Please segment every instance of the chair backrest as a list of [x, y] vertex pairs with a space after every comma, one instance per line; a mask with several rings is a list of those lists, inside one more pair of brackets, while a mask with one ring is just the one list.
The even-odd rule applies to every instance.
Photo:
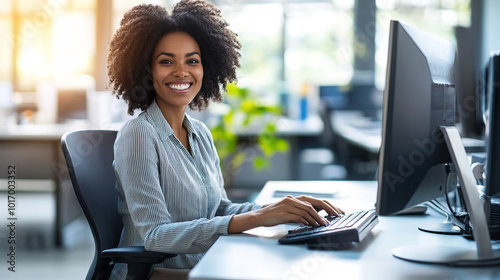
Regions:
[[93, 262], [88, 272], [86, 279], [108, 279], [112, 268], [109, 264], [110, 260], [101, 258], [101, 250], [117, 247], [119, 242], [123, 224], [121, 216], [117, 210], [117, 203], [118, 195], [115, 187], [116, 179], [112, 164], [114, 157], [114, 143], [118, 131], [96, 130], [85, 130], [66, 133], [62, 138], [62, 149], [68, 168], [71, 181], [77, 198], [90, 226], [95, 242], [95, 253]]

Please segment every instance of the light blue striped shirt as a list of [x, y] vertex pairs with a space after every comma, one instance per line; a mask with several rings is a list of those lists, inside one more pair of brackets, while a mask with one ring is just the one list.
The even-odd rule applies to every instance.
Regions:
[[[114, 166], [118, 181], [117, 187], [119, 195], [118, 209], [123, 218], [124, 224], [120, 246], [144, 245], [147, 250], [180, 254], [176, 257], [165, 261], [159, 266], [171, 268], [192, 268], [221, 235], [228, 235], [227, 229], [232, 215], [260, 208], [261, 206], [250, 203], [236, 204], [228, 200], [223, 184], [223, 179], [216, 151], [210, 131], [203, 123], [185, 114], [183, 125], [187, 129], [192, 156], [174, 135], [173, 131], [163, 116], [157, 104], [154, 102], [136, 118], [126, 122], [119, 132], [115, 144], [115, 155]], [[117, 264], [110, 279], [125, 279], [126, 266]]]

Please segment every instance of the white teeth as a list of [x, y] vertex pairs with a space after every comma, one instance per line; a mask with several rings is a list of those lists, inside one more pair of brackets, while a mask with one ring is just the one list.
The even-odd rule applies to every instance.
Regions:
[[190, 84], [170, 84], [167, 86], [173, 89], [180, 90], [184, 90], [190, 87]]

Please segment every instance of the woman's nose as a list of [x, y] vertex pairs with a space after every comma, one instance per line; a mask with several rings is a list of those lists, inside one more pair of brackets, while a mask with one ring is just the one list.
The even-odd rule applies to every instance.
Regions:
[[185, 66], [183, 65], [178, 65], [174, 71], [173, 75], [179, 77], [183, 78], [188, 76], [189, 74]]

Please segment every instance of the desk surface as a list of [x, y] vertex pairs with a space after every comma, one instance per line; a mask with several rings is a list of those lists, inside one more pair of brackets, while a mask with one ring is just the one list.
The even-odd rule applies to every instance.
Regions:
[[[342, 251], [322, 251], [308, 250], [304, 245], [279, 245], [277, 239], [296, 225], [284, 225], [268, 228], [260, 228], [236, 235], [222, 236], [213, 246], [189, 275], [191, 280], [212, 279], [378, 279], [499, 279], [500, 267], [492, 268], [454, 268], [436, 265], [417, 264], [400, 260], [392, 256], [391, 249], [401, 246], [420, 244], [424, 245], [445, 244], [475, 248], [475, 244], [459, 236], [449, 236], [432, 234], [419, 231], [417, 227], [423, 224], [444, 222], [444, 217], [429, 209], [427, 215], [418, 216], [379, 217], [379, 223], [365, 240], [353, 249]], [[347, 211], [373, 207], [376, 195], [376, 181], [342, 181], [298, 181], [288, 182], [278, 181], [268, 183], [257, 198], [257, 202], [265, 203], [278, 199], [273, 196], [275, 190], [305, 191], [312, 192], [331, 192], [337, 196], [331, 201]]]

